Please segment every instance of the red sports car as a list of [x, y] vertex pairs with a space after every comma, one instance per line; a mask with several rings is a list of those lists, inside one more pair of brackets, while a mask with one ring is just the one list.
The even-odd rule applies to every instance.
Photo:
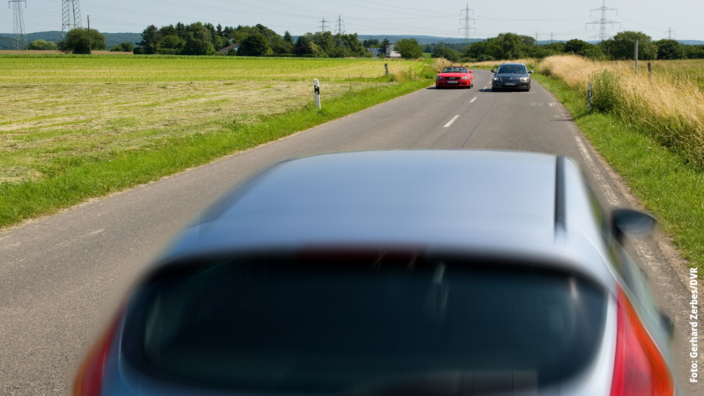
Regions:
[[436, 78], [436, 88], [455, 87], [473, 88], [473, 72], [465, 67], [457, 66], [453, 66], [451, 67], [445, 67], [441, 70], [438, 70], [438, 74]]

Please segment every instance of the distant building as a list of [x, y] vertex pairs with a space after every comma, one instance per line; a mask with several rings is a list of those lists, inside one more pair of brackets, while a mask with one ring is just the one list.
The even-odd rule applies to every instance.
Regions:
[[230, 45], [219, 50], [218, 49], [218, 53], [223, 54], [227, 54], [230, 50], [234, 49], [236, 53], [240, 45], [240, 43], [236, 43], [231, 45]]
[[390, 43], [386, 45], [386, 57], [389, 58], [401, 58], [401, 54], [398, 52], [394, 50], [395, 44], [396, 43]]

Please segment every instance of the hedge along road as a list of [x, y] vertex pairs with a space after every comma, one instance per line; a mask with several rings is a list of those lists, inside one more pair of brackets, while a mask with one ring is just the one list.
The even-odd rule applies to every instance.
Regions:
[[[547, 91], [534, 82], [532, 92], [493, 92], [489, 89], [491, 72], [476, 71], [475, 88], [468, 90], [445, 90], [425, 89], [343, 118], [141, 187], [78, 206], [64, 213], [36, 221], [0, 233], [0, 375], [0, 395], [66, 394], [78, 364], [128, 287], [151, 257], [195, 214], [235, 185], [263, 168], [286, 158], [325, 152], [356, 150], [429, 148], [446, 149], [473, 148], [519, 150], [566, 155], [579, 161], [594, 184], [604, 203], [611, 206], [627, 206], [631, 199], [610, 169], [604, 167], [565, 111]], [[687, 291], [681, 277], [682, 267], [661, 250], [662, 240], [641, 240], [631, 248], [634, 259], [647, 271], [664, 311], [675, 319], [678, 330], [674, 347], [680, 378], [686, 378], [684, 338]]]

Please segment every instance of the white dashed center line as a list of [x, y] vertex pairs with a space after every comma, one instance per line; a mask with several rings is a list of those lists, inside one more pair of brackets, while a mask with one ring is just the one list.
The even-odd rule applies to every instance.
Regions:
[[446, 128], [452, 125], [455, 120], [460, 116], [458, 115], [454, 116], [444, 127]]
[[475, 101], [478, 97], [476, 97], [474, 98], [469, 102], [471, 103]]

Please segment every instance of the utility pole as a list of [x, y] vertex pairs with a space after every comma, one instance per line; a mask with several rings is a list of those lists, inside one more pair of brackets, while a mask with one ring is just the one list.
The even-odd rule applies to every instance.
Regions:
[[620, 29], [620, 23], [606, 19], [606, 15], [607, 11], [616, 11], [617, 16], [617, 10], [613, 8], [607, 8], [605, 5], [605, 0], [603, 0], [603, 4], [601, 8], [592, 9], [590, 12], [590, 17], [594, 11], [601, 11], [601, 19], [587, 23], [586, 22], [585, 29], [587, 25], [599, 25], [600, 31], [598, 35], [593, 37], [598, 37], [599, 41], [606, 41], [609, 37], [606, 31], [606, 25], [611, 25], [613, 28], [613, 25], [618, 24]]
[[535, 39], [536, 45], [539, 39], [539, 34], [536, 30], [535, 37]]
[[343, 35], [345, 33], [344, 28], [344, 20], [341, 19], [341, 15], [339, 15], [337, 22], [337, 34]]
[[13, 22], [13, 30], [15, 38], [15, 46], [17, 50], [27, 50], [27, 45], [25, 33], [24, 20], [22, 6], [22, 2], [27, 7], [26, 0], [11, 0], [8, 2], [8, 6], [12, 5], [14, 17]]
[[328, 21], [327, 21], [323, 18], [321, 22], [320, 20], [321, 26], [320, 24], [321, 31], [322, 33], [326, 32], [326, 29], [330, 28], [326, 25], [330, 22]]
[[474, 10], [469, 8], [467, 3], [465, 9], [461, 10], [461, 15], [464, 15], [464, 18], [460, 19], [460, 23], [464, 22], [464, 27], [459, 29], [459, 31], [464, 31], [465, 35], [465, 45], [470, 43], [470, 33], [472, 29], [476, 30], [475, 28], [471, 28], [470, 25], [473, 20], [476, 24], [476, 20], [474, 18], [470, 18], [469, 14], [470, 10], [474, 16]]
[[550, 43], [551, 45], [554, 41], [554, 34], [552, 31], [550, 34]]
[[82, 27], [82, 23], [79, 0], [62, 0], [62, 38], [65, 38], [65, 33], [73, 29]]
[[88, 32], [87, 30], [88, 35], [89, 53], [90, 54], [92, 54], [92, 40], [90, 26], [90, 18], [88, 14], [87, 18]]

